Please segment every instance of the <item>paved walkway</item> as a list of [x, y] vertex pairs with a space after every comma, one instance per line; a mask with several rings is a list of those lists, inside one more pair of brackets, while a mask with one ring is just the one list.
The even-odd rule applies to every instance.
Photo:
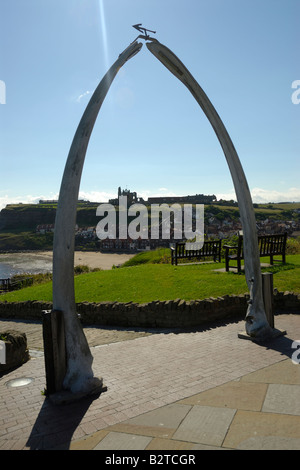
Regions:
[[[244, 329], [244, 322], [212, 325], [201, 331], [188, 332], [156, 331], [132, 331], [94, 328], [84, 328], [94, 357], [93, 368], [95, 375], [103, 377], [108, 389], [98, 397], [63, 406], [55, 406], [41, 394], [45, 386], [45, 375], [41, 336], [41, 325], [21, 322], [17, 324], [0, 320], [1, 331], [5, 326], [25, 328], [32, 359], [19, 368], [3, 376], [0, 380], [0, 450], [11, 449], [27, 449], [148, 450], [163, 450], [234, 449], [300, 449], [300, 364], [300, 350], [298, 356], [295, 341], [300, 341], [300, 316], [291, 314], [275, 316], [275, 327], [287, 330], [287, 334], [264, 344], [238, 338], [237, 334]], [[9, 381], [21, 377], [29, 377], [35, 380], [25, 386], [12, 388], [7, 386]]]

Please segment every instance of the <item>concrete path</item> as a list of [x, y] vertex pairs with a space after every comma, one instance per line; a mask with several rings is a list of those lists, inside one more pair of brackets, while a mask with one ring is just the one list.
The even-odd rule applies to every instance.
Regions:
[[[295, 341], [300, 341], [300, 316], [291, 314], [275, 316], [275, 327], [287, 330], [287, 334], [265, 344], [260, 344], [238, 338], [238, 333], [244, 329], [244, 322], [211, 325], [205, 329], [193, 332], [105, 330], [97, 328], [85, 328], [86, 337], [93, 338], [92, 352], [94, 359], [93, 369], [96, 376], [102, 376], [108, 389], [98, 397], [63, 406], [55, 406], [41, 394], [45, 387], [45, 376], [43, 352], [36, 346], [41, 339], [41, 324], [12, 323], [0, 320], [1, 329], [9, 323], [10, 327], [25, 327], [32, 359], [26, 364], [0, 378], [0, 450], [11, 449], [160, 450], [235, 449], [300, 449], [300, 350], [298, 356]], [[22, 377], [35, 379], [27, 385], [11, 388], [8, 382]]]

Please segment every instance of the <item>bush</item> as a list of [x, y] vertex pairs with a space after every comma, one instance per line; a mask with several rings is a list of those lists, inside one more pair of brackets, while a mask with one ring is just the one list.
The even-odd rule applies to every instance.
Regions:
[[169, 248], [159, 248], [154, 250], [141, 252], [136, 255], [122, 265], [122, 267], [127, 267], [140, 265], [145, 264], [171, 264], [171, 256]]
[[74, 267], [74, 274], [77, 275], [84, 273], [86, 273], [90, 271], [89, 267], [86, 265], [78, 265]]
[[286, 253], [289, 254], [300, 254], [300, 237], [296, 237], [298, 238], [288, 238], [287, 241], [287, 246]]

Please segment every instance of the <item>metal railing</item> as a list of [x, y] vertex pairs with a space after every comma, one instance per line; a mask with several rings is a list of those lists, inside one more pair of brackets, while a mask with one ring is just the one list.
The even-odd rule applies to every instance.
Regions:
[[0, 293], [2, 293], [22, 288], [23, 287], [30, 285], [32, 285], [33, 281], [33, 277], [27, 276], [19, 276], [21, 277], [13, 278], [0, 279]]

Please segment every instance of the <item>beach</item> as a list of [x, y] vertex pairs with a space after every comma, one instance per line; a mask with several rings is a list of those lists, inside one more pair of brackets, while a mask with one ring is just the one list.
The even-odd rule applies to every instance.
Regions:
[[74, 266], [81, 265], [87, 265], [90, 269], [100, 268], [105, 270], [110, 269], [115, 265], [116, 266], [122, 265], [123, 263], [132, 258], [135, 254], [113, 253], [88, 252], [75, 251], [75, 255]]
[[[35, 273], [52, 271], [52, 251], [34, 251], [36, 252], [13, 253], [0, 254], [0, 278], [6, 278], [17, 273]], [[74, 266], [81, 265], [85, 265], [92, 269], [101, 268], [99, 269], [108, 270], [115, 266], [119, 266], [134, 256], [134, 254], [120, 253], [111, 253], [91, 252], [75, 251], [74, 262]]]
[[[74, 256], [74, 266], [81, 265], [85, 265], [92, 269], [99, 268], [106, 270], [111, 269], [114, 265], [118, 266], [122, 264], [134, 256], [134, 254], [114, 253], [88, 252], [79, 251], [75, 251]], [[46, 251], [30, 252], [31, 257], [43, 258], [47, 261], [52, 262], [52, 252]]]

